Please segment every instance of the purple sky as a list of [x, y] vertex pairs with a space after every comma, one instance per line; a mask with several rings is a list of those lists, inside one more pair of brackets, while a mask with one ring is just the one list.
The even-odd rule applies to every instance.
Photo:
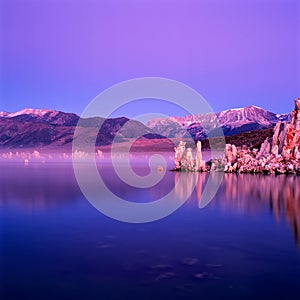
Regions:
[[216, 111], [234, 107], [241, 107], [254, 104], [276, 112], [289, 112], [293, 106], [293, 100], [300, 95], [300, 0], [200, 0], [196, 1], [176, 0], [109, 0], [105, 1], [73, 0], [0, 0], [1, 5], [0, 26], [1, 30], [0, 47], [1, 80], [0, 85], [0, 110], [15, 111], [26, 107], [49, 108], [80, 113], [89, 102], [103, 90], [118, 82], [137, 77], [152, 76], [167, 77], [187, 84], [202, 94]]

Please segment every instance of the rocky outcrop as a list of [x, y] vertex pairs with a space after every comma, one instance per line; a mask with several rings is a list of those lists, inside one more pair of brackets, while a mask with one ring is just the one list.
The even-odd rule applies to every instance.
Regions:
[[261, 146], [260, 151], [257, 153], [256, 158], [259, 159], [264, 158], [262, 157], [267, 157], [270, 153], [271, 148], [270, 144], [267, 139], [266, 139]]
[[[260, 148], [261, 149], [245, 147], [236, 147], [235, 145], [227, 144], [225, 150], [225, 154], [223, 158], [211, 160], [205, 167], [202, 166], [199, 170], [204, 171], [210, 170], [213, 171], [223, 171], [229, 173], [233, 173], [237, 172], [242, 173], [284, 174], [300, 174], [300, 98], [295, 100], [295, 108], [291, 115], [291, 122], [288, 123], [278, 122], [275, 127], [272, 139], [266, 139], [262, 144]], [[198, 171], [197, 167], [185, 167], [184, 170]], [[182, 169], [179, 161], [176, 166], [176, 169]], [[197, 150], [201, 152], [201, 147]], [[201, 158], [203, 157], [198, 154]]]
[[198, 141], [196, 145], [197, 146], [196, 157], [196, 166], [195, 166], [197, 171], [205, 171], [206, 169], [206, 164], [204, 159], [203, 161], [202, 154], [202, 145], [200, 141]]
[[180, 141], [179, 145], [176, 147], [174, 147], [175, 155], [175, 166], [176, 170], [181, 171], [206, 171], [206, 163], [202, 158], [202, 146], [200, 141], [197, 142], [196, 156], [194, 157], [192, 152], [192, 148], [186, 148], [186, 142]]
[[[290, 174], [300, 173], [300, 153], [299, 149], [300, 143], [300, 98], [295, 100], [295, 108], [291, 115], [291, 122], [289, 123], [278, 122], [274, 129], [274, 134], [272, 139], [270, 142], [267, 138], [261, 146], [260, 150], [256, 149], [238, 149], [236, 156], [236, 160], [232, 160], [232, 151], [229, 151], [231, 145], [227, 145], [225, 153], [226, 163], [224, 170], [228, 172], [253, 173], [280, 174], [292, 173]], [[236, 163], [236, 168], [232, 168], [234, 163]]]

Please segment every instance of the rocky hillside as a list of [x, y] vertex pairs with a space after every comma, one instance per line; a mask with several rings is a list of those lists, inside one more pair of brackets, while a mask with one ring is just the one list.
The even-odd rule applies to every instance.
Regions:
[[[34, 109], [27, 109], [14, 113], [8, 113], [4, 112], [0, 113], [0, 147], [5, 148], [18, 148], [52, 146], [59, 146], [68, 144], [72, 142], [75, 128], [79, 118], [76, 114], [50, 110]], [[120, 141], [124, 141], [129, 138], [144, 136], [149, 139], [159, 137], [143, 124], [137, 121], [130, 120], [126, 118], [113, 118], [111, 119], [106, 119], [103, 124], [101, 130], [98, 135], [96, 145], [107, 145], [111, 143], [115, 137]], [[84, 132], [88, 135], [85, 138], [94, 133], [94, 129], [102, 118], [92, 118], [84, 119], [83, 126], [89, 129]]]

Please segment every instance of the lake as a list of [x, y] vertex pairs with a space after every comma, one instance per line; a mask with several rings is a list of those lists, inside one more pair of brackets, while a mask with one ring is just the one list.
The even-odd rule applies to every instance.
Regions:
[[[117, 195], [122, 196], [128, 201], [147, 202], [157, 199], [174, 187], [178, 176], [182, 176], [182, 184], [176, 187], [175, 193], [180, 197], [190, 191], [191, 196], [179, 209], [167, 217], [154, 222], [139, 224], [125, 223], [111, 219], [98, 211], [86, 200], [78, 186], [70, 163], [35, 163], [26, 165], [18, 163], [0, 163], [0, 229], [1, 255], [0, 266], [2, 299], [73, 299], [264, 299], [298, 299], [300, 294], [300, 176], [274, 176], [225, 174], [217, 194], [207, 206], [199, 209], [199, 200], [209, 174], [166, 172], [162, 183], [153, 188], [139, 190], [121, 184], [108, 166], [102, 166], [102, 173], [106, 183]], [[139, 174], [147, 173], [143, 165], [137, 164], [135, 171]], [[190, 182], [195, 182], [195, 191]]]

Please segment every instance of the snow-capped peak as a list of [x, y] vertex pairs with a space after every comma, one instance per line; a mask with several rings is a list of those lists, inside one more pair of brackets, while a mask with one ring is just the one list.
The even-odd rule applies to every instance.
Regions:
[[260, 107], [255, 105], [250, 105], [252, 106], [248, 106], [251, 107], [258, 109], [263, 110], [264, 110], [264, 109]]
[[0, 117], [5, 117], [10, 113], [6, 112], [2, 111], [4, 112], [0, 112]]
[[249, 106], [241, 108], [233, 108], [221, 111], [220, 114], [224, 114], [228, 112], [235, 111], [240, 111], [242, 112], [249, 109], [253, 108], [261, 110], [265, 110], [264, 109], [258, 106], [252, 105], [250, 106]]
[[25, 108], [25, 109], [12, 113], [7, 114], [6, 117], [12, 118], [20, 115], [32, 115], [39, 116], [41, 117], [50, 112], [55, 112], [55, 113], [57, 112], [52, 110], [46, 109], [39, 109]]
[[222, 114], [223, 112], [223, 114], [228, 112], [231, 111], [240, 111], [245, 109], [243, 108], [232, 108], [230, 109], [224, 110], [220, 112]]

